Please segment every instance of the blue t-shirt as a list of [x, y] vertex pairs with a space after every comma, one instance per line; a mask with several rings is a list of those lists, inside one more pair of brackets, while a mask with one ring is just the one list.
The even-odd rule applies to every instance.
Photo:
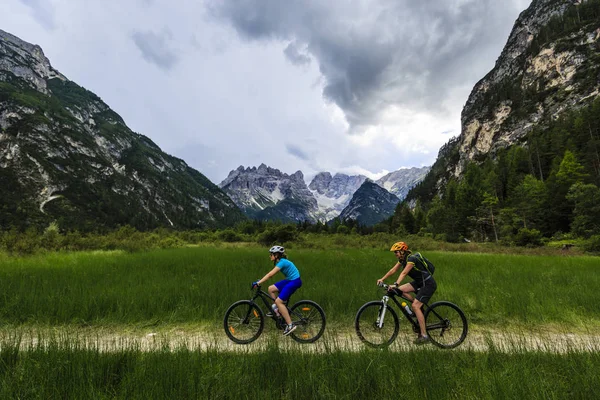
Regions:
[[299, 271], [295, 265], [290, 261], [282, 258], [277, 262], [276, 267], [279, 267], [284, 275], [288, 280], [292, 280], [300, 278], [300, 274]]

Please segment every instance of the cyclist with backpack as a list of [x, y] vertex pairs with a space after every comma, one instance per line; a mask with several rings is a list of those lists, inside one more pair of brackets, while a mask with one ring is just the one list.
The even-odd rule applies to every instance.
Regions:
[[[437, 284], [433, 276], [435, 266], [419, 253], [412, 254], [405, 242], [395, 242], [390, 249], [394, 253], [398, 261], [377, 283], [379, 285], [387, 278], [396, 273], [401, 267], [402, 269], [396, 282], [390, 286], [388, 290], [400, 290], [407, 297], [412, 300], [412, 308], [417, 318], [420, 328], [420, 333], [414, 343], [417, 344], [423, 344], [429, 342], [429, 338], [427, 334], [422, 305], [430, 300], [437, 288]], [[407, 275], [414, 280], [412, 282], [401, 285], [402, 281]], [[417, 293], [414, 298], [407, 293], [411, 292]]]
[[252, 283], [252, 288], [259, 286], [276, 274], [281, 271], [284, 275], [286, 279], [277, 282], [268, 288], [268, 292], [275, 301], [276, 307], [273, 311], [281, 314], [287, 324], [282, 334], [286, 336], [296, 329], [296, 325], [293, 324], [285, 303], [289, 300], [290, 297], [302, 284], [299, 271], [295, 265], [287, 259], [284, 247], [275, 245], [269, 249], [270, 257], [275, 267], [261, 279]]

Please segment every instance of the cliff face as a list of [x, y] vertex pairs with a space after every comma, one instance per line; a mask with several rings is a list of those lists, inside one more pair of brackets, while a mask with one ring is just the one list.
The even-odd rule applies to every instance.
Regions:
[[534, 0], [528, 9], [521, 13], [495, 66], [472, 90], [461, 115], [462, 131], [456, 143], [460, 159], [449, 164], [446, 169], [451, 175], [460, 176], [467, 161], [477, 160], [488, 154], [522, 141], [535, 126], [542, 126], [546, 120], [558, 118], [563, 112], [587, 105], [598, 96], [600, 85], [600, 29], [599, 2], [595, 0], [584, 1], [562, 0]]
[[164, 153], [149, 138], [131, 131], [122, 119], [97, 96], [72, 82], [52, 67], [39, 46], [27, 43], [0, 29], [0, 229], [10, 227], [46, 226], [56, 220], [61, 228], [85, 230], [108, 229], [127, 224], [143, 229], [165, 226], [181, 229], [228, 226], [244, 218], [241, 212], [225, 194], [200, 173], [186, 165], [183, 161]]
[[249, 217], [264, 220], [279, 220], [287, 222], [307, 221], [316, 222], [317, 202], [305, 183], [301, 170], [291, 175], [286, 174], [277, 169], [262, 164], [258, 167], [251, 167], [245, 168], [241, 166], [231, 172], [225, 180], [218, 184]]

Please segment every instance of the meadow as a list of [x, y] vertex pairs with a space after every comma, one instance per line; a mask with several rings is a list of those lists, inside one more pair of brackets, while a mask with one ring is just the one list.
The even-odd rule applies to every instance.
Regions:
[[[309, 351], [312, 345], [284, 346], [286, 340], [273, 332], [259, 339], [263, 344], [260, 350], [238, 346], [234, 352], [216, 348], [166, 347], [150, 351], [130, 342], [110, 351], [80, 342], [75, 336], [54, 336], [47, 332], [76, 330], [122, 332], [170, 331], [174, 330], [210, 332], [221, 337], [223, 313], [233, 301], [251, 297], [250, 284], [272, 268], [265, 248], [254, 245], [224, 244], [137, 252], [110, 251], [49, 253], [24, 257], [0, 256], [0, 333], [0, 398], [280, 398], [299, 399], [322, 398], [396, 398], [400, 396], [417, 396], [421, 398], [595, 398], [600, 394], [600, 353], [597, 345], [586, 350], [567, 348], [562, 351], [531, 350], [514, 342], [507, 351], [488, 342], [484, 352], [465, 345], [449, 352], [430, 347], [371, 351], [361, 346], [352, 351], [337, 349], [327, 336], [321, 339], [324, 351]], [[512, 332], [522, 335], [538, 332], [567, 332], [571, 334], [596, 334], [600, 325], [599, 258], [587, 256], [466, 253], [428, 250], [422, 252], [435, 264], [438, 290], [432, 300], [448, 300], [460, 305], [469, 320], [471, 331]], [[328, 330], [352, 333], [355, 313], [362, 304], [382, 296], [375, 283], [394, 263], [394, 256], [385, 249], [361, 248], [331, 250], [292, 248], [288, 254], [301, 270], [304, 285], [291, 300], [307, 298], [317, 301], [327, 313]], [[36, 340], [29, 340], [19, 332], [30, 330], [42, 332]]]
[[[52, 253], [27, 257], [5, 257], [0, 262], [0, 317], [4, 325], [40, 324], [129, 325], [209, 324], [221, 320], [227, 307], [236, 300], [251, 297], [250, 283], [261, 277], [273, 267], [263, 247], [205, 246], [131, 253], [121, 252], [90, 252]], [[599, 258], [591, 256], [545, 256], [457, 253], [429, 251], [424, 253], [437, 267], [435, 274], [439, 288], [432, 300], [448, 300], [460, 305], [473, 325], [507, 328], [515, 326], [556, 325], [567, 326], [574, 331], [600, 327], [600, 288]], [[356, 311], [364, 302], [382, 297], [375, 281], [393, 266], [395, 259], [390, 252], [374, 249], [337, 249], [331, 250], [296, 249], [288, 251], [290, 258], [301, 270], [304, 285], [292, 298], [292, 302], [305, 298], [315, 300], [325, 309], [329, 323], [351, 327]]]

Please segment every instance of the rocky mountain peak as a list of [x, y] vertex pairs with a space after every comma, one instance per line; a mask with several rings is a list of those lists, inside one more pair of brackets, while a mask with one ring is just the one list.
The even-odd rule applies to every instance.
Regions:
[[339, 216], [340, 220], [352, 219], [357, 221], [363, 225], [373, 225], [391, 216], [394, 212], [397, 205], [400, 201], [396, 196], [369, 179], [367, 178], [354, 194], [350, 202], [342, 211]]
[[466, 161], [477, 160], [484, 156], [522, 141], [535, 126], [543, 126], [548, 119], [555, 118], [563, 112], [585, 106], [600, 94], [599, 66], [600, 48], [597, 19], [592, 8], [598, 7], [596, 2], [565, 0], [535, 0], [517, 19], [504, 48], [493, 69], [474, 86], [461, 115], [462, 130], [457, 145], [460, 159], [447, 167], [454, 176], [460, 176]]
[[[381, 191], [387, 192], [388, 188], [402, 195], [423, 178], [430, 167], [404, 169], [391, 173], [374, 183], [362, 175], [350, 175], [339, 173], [321, 172], [315, 175], [307, 187], [301, 170], [289, 175], [262, 163], [258, 168], [241, 166], [230, 172], [227, 178], [219, 185], [249, 217], [261, 219], [282, 219], [286, 221], [328, 221], [339, 216], [354, 198], [359, 188], [367, 181], [375, 185], [381, 186]], [[381, 209], [388, 217], [389, 211], [387, 206], [377, 206], [370, 214], [369, 221], [377, 219], [376, 213]], [[371, 196], [359, 196], [355, 203], [355, 207], [370, 207], [360, 201], [371, 201]], [[392, 203], [396, 204], [400, 198], [388, 193], [381, 198], [393, 197]]]
[[418, 167], [399, 169], [401, 170], [394, 171], [385, 175], [376, 181], [376, 183], [398, 197], [401, 201], [405, 198], [411, 188], [424, 179], [424, 178], [431, 168], [429, 166], [418, 168]]
[[0, 71], [4, 75], [10, 73], [16, 77], [23, 79], [34, 86], [39, 91], [46, 94], [47, 90], [46, 79], [57, 78], [64, 81], [68, 80], [63, 75], [52, 67], [49, 61], [44, 54], [40, 46], [28, 43], [13, 35], [2, 30], [0, 31]]
[[242, 210], [249, 216], [261, 219], [268, 219], [275, 216], [284, 220], [293, 221], [316, 221], [317, 203], [305, 184], [303, 172], [297, 171], [290, 175], [261, 163], [258, 168], [254, 167], [245, 168], [241, 166], [229, 174], [219, 185]]
[[165, 226], [181, 229], [228, 226], [244, 219], [242, 213], [222, 191], [199, 172], [191, 168], [181, 160], [164, 153], [149, 138], [131, 131], [118, 114], [113, 111], [96, 95], [72, 82], [52, 67], [39, 46], [28, 43], [0, 30], [0, 229], [35, 226], [44, 229], [51, 221], [57, 221], [61, 229], [86, 231], [113, 228], [127, 224], [140, 229], [148, 229]]
[[324, 194], [328, 188], [333, 176], [328, 172], [320, 172], [313, 178], [309, 185], [309, 189], [310, 189], [320, 194]]
[[362, 175], [356, 175], [352, 176], [341, 173], [337, 173], [333, 176], [328, 172], [321, 172], [315, 176], [309, 185], [309, 188], [317, 200], [319, 207], [319, 214], [323, 220], [329, 220], [338, 216], [351, 200], [353, 195], [356, 191], [367, 178]]

